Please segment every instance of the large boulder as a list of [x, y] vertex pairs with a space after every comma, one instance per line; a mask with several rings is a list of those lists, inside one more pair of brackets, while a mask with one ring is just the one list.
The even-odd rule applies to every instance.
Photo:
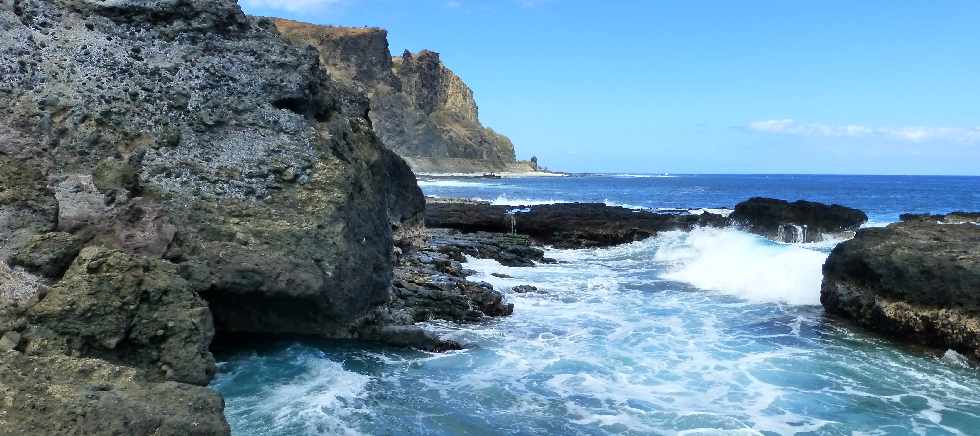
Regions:
[[58, 279], [68, 268], [81, 249], [81, 240], [72, 234], [61, 232], [52, 232], [33, 236], [26, 244], [20, 247], [10, 260], [10, 265], [21, 266], [30, 271], [52, 279]]
[[838, 238], [850, 235], [868, 220], [867, 215], [859, 210], [839, 205], [828, 205], [820, 203], [800, 200], [792, 203], [784, 200], [756, 197], [737, 204], [730, 217], [733, 223], [746, 230], [780, 242], [815, 242], [831, 238]]
[[64, 278], [51, 288], [46, 297], [26, 312], [32, 326], [27, 338], [26, 350], [38, 353], [56, 352], [100, 358], [145, 369], [149, 378], [207, 385], [216, 371], [214, 359], [209, 350], [214, 331], [211, 315], [206, 304], [177, 273], [177, 266], [165, 261], [130, 255], [120, 251], [92, 247], [83, 249]]
[[33, 356], [13, 351], [0, 352], [0, 435], [143, 435], [166, 436], [217, 436], [231, 434], [223, 415], [224, 403], [219, 394], [205, 387], [169, 381], [147, 381], [139, 370], [96, 359], [68, 357], [63, 355]]
[[[0, 431], [30, 429], [42, 434], [227, 434], [218, 397], [203, 388], [215, 370], [208, 348], [215, 328], [220, 332], [281, 333], [342, 337], [356, 336], [356, 322], [389, 300], [393, 271], [393, 227], [421, 223], [422, 198], [408, 165], [383, 147], [371, 127], [368, 98], [333, 80], [321, 69], [317, 52], [282, 38], [270, 20], [245, 17], [235, 0], [0, 0], [0, 218], [0, 278], [11, 278], [0, 286], [0, 336], [11, 351], [1, 356], [0, 397]], [[92, 373], [105, 370], [111, 386], [125, 386], [125, 391], [91, 392]]]
[[662, 214], [611, 206], [600, 203], [571, 203], [522, 207], [492, 205], [484, 202], [464, 201], [442, 201], [430, 199], [426, 209], [426, 225], [435, 228], [449, 228], [469, 232], [479, 231], [528, 235], [537, 243], [552, 245], [560, 248], [605, 247], [645, 239], [663, 231], [678, 230], [689, 230], [697, 226], [725, 226], [728, 220], [719, 215], [708, 213], [698, 215], [690, 214]]
[[[219, 329], [240, 332], [302, 333], [327, 336], [348, 335], [348, 323], [387, 300], [392, 276], [392, 224], [420, 219], [422, 199], [407, 167], [380, 144], [368, 119], [368, 99], [331, 80], [320, 67], [317, 53], [280, 38], [271, 21], [244, 16], [235, 1], [34, 0], [0, 3], [0, 125], [5, 126], [0, 143], [0, 234], [7, 259], [20, 248], [39, 245], [35, 235], [58, 231], [72, 234], [80, 240], [140, 255], [168, 259], [211, 304]], [[56, 262], [39, 273], [56, 277], [74, 247], [47, 251]], [[34, 269], [39, 256], [16, 261]]]
[[980, 358], [980, 226], [971, 223], [947, 224], [935, 221], [912, 220], [883, 227], [858, 230], [854, 239], [839, 244], [828, 258], [823, 268], [824, 277], [821, 292], [821, 301], [827, 311], [848, 318], [867, 328], [889, 335], [945, 349], [950, 348]]

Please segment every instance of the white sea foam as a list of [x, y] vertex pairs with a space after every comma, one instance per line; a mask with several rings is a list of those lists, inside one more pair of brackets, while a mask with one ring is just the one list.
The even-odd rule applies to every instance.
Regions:
[[822, 276], [821, 267], [828, 254], [793, 245], [774, 244], [760, 237], [731, 229], [716, 229], [702, 228], [688, 233], [678, 232], [668, 232], [658, 237], [660, 246], [654, 259], [668, 264], [668, 271], [661, 277], [691, 284], [702, 289], [726, 292], [753, 302], [783, 302], [791, 304], [810, 305], [819, 304], [819, 293]]
[[622, 203], [606, 199], [603, 202], [606, 206], [619, 207], [636, 210], [649, 210], [650, 208], [645, 206], [635, 205], [627, 203]]
[[624, 178], [674, 178], [678, 176], [676, 176], [664, 173], [666, 174], [615, 174], [611, 177]]
[[552, 199], [538, 199], [516, 198], [512, 198], [502, 194], [492, 200], [484, 200], [477, 198], [473, 199], [480, 201], [488, 201], [493, 205], [516, 206], [526, 206], [545, 205], [563, 203], [569, 203], [567, 201]]
[[312, 434], [358, 435], [362, 433], [351, 428], [346, 418], [350, 416], [353, 401], [364, 394], [366, 385], [372, 380], [368, 376], [344, 370], [340, 363], [320, 358], [312, 359], [307, 364], [311, 367], [308, 372], [286, 384], [275, 387], [268, 397], [264, 406], [275, 413], [275, 420], [281, 427], [297, 422], [306, 422], [306, 431]]
[[[502, 194], [493, 199], [486, 199], [478, 197], [473, 197], [469, 200], [488, 202], [493, 205], [514, 206], [532, 206], [562, 204], [574, 203], [577, 201], [543, 198], [518, 198], [510, 197], [505, 194]], [[643, 206], [626, 203], [622, 203], [606, 199], [600, 202], [611, 207], [620, 207], [637, 210], [645, 210], [650, 208]], [[587, 203], [590, 201], [578, 201]]]
[[[844, 434], [905, 429], [917, 433], [969, 434], [970, 424], [980, 421], [975, 370], [958, 365], [959, 357], [951, 352], [943, 360], [906, 353], [879, 339], [825, 322], [818, 307], [754, 303], [814, 298], [819, 290], [819, 271], [827, 246], [780, 244], [733, 230], [703, 229], [687, 234], [678, 232], [605, 249], [548, 250], [547, 255], [563, 262], [526, 268], [506, 267], [493, 260], [469, 258], [465, 266], [478, 272], [471, 280], [489, 282], [517, 306], [514, 315], [480, 323], [428, 322], [426, 326], [468, 345], [466, 350], [432, 356], [392, 350], [358, 353], [357, 366], [376, 361], [381, 366], [356, 374], [320, 356], [325, 366], [303, 360], [304, 375], [259, 380], [263, 392], [229, 396], [229, 417], [246, 434], [351, 433], [353, 427], [370, 434], [385, 434], [397, 429], [410, 434], [495, 434], [515, 431], [530, 434], [778, 434], [811, 433]], [[676, 278], [660, 278], [686, 272], [704, 292], [679, 289]], [[275, 374], [274, 368], [218, 383], [230, 389], [253, 382], [254, 374]], [[519, 294], [508, 291], [521, 283], [537, 286], [542, 292]], [[265, 414], [266, 420], [241, 418], [243, 413]], [[724, 292], [746, 299], [719, 297]]]
[[448, 187], [471, 188], [493, 188], [502, 186], [502, 184], [459, 180], [424, 180], [418, 180], [417, 182], [420, 187]]
[[687, 211], [693, 215], [701, 215], [705, 213], [710, 213], [720, 215], [724, 217], [728, 217], [733, 211], [732, 209], [718, 208], [700, 208], [696, 209], [691, 209]]
[[[367, 392], [366, 388], [373, 378], [369, 376], [345, 370], [342, 364], [325, 358], [320, 353], [310, 352], [296, 345], [284, 351], [282, 356], [259, 358], [258, 366], [264, 370], [256, 371], [261, 378], [276, 378], [277, 365], [283, 365], [278, 359], [284, 359], [302, 367], [300, 375], [290, 379], [279, 379], [271, 383], [262, 383], [260, 391], [253, 395], [229, 399], [228, 409], [234, 411], [229, 417], [231, 421], [249, 425], [265, 422], [277, 433], [286, 434], [336, 435], [353, 436], [363, 434], [350, 424], [360, 411], [356, 404]], [[240, 376], [244, 379], [242, 383], [258, 383], [250, 379], [256, 375], [243, 376], [233, 372], [223, 374], [214, 382], [218, 385], [236, 385]]]

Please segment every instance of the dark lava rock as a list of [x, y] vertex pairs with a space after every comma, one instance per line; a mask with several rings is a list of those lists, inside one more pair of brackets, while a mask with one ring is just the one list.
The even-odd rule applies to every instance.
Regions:
[[900, 215], [900, 220], [904, 221], [931, 222], [936, 223], [954, 224], [969, 223], [980, 223], [980, 212], [965, 212], [957, 211], [945, 215], [929, 214], [904, 214]]
[[538, 288], [534, 286], [530, 285], [520, 285], [512, 288], [511, 291], [515, 293], [535, 293], [539, 292]]
[[483, 232], [465, 233], [450, 229], [429, 229], [430, 243], [435, 250], [448, 255], [455, 260], [463, 262], [466, 255], [478, 258], [493, 259], [506, 266], [517, 267], [533, 267], [536, 262], [544, 262], [544, 250], [531, 246], [531, 242], [526, 236], [513, 234]]
[[839, 244], [830, 255], [823, 268], [824, 276], [821, 293], [821, 301], [827, 311], [853, 320], [863, 326], [882, 333], [936, 347], [953, 349], [980, 358], [980, 226], [973, 224], [946, 224], [915, 219], [884, 227], [859, 230], [854, 239]]
[[847, 232], [854, 232], [867, 221], [867, 215], [859, 210], [838, 205], [827, 205], [820, 203], [805, 201], [790, 202], [783, 200], [756, 197], [737, 204], [730, 218], [734, 224], [746, 230], [780, 242], [813, 242], [820, 241], [828, 237], [837, 237]]
[[698, 226], [725, 226], [728, 220], [719, 215], [707, 213], [699, 215], [681, 214], [661, 214], [610, 206], [600, 203], [572, 203], [523, 207], [499, 206], [481, 202], [459, 201], [435, 201], [430, 199], [426, 208], [426, 223], [428, 227], [457, 229], [466, 232], [493, 232], [505, 234], [516, 233], [530, 236], [536, 243], [551, 245], [560, 248], [605, 247], [645, 239], [663, 231], [678, 230], [689, 230]]
[[505, 316], [513, 313], [513, 305], [504, 302], [503, 295], [488, 284], [473, 282], [466, 279], [466, 272], [459, 261], [453, 259], [447, 254], [429, 249], [404, 255], [396, 268], [396, 278], [394, 282], [392, 301], [388, 304], [388, 308], [401, 313], [393, 324], [405, 324], [436, 319], [455, 321], [478, 321], [486, 317]]
[[[395, 267], [395, 277], [390, 301], [363, 320], [356, 333], [357, 338], [384, 342], [388, 344], [409, 346], [435, 351], [459, 349], [462, 345], [454, 341], [441, 338], [414, 324], [420, 322], [438, 320], [458, 322], [479, 322], [490, 318], [511, 315], [514, 309], [513, 304], [506, 303], [503, 295], [489, 284], [467, 280], [472, 271], [463, 268], [461, 252], [469, 250], [474, 242], [474, 237], [454, 238], [451, 232], [437, 230], [428, 239], [439, 243], [430, 243], [402, 253]], [[479, 253], [490, 253], [488, 249]]]

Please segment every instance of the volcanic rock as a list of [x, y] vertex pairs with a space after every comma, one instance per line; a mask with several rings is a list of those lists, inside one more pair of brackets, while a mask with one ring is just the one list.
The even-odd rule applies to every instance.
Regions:
[[437, 228], [450, 228], [468, 232], [477, 231], [527, 235], [536, 243], [551, 245], [560, 248], [605, 247], [646, 239], [660, 232], [674, 230], [689, 230], [698, 226], [725, 226], [728, 221], [720, 215], [708, 213], [698, 215], [688, 214], [662, 214], [611, 206], [600, 203], [570, 203], [521, 207], [491, 205], [483, 202], [461, 201], [438, 201], [430, 199], [426, 208], [426, 226]]
[[376, 28], [355, 28], [317, 25], [277, 19], [275, 25], [283, 35], [298, 43], [309, 44], [319, 52], [322, 66], [336, 79], [345, 85], [362, 90], [370, 97], [370, 116], [374, 130], [386, 145], [406, 159], [415, 171], [443, 173], [473, 173], [499, 171], [537, 171], [537, 162], [515, 160], [514, 146], [508, 138], [482, 126], [472, 90], [455, 74], [443, 64], [438, 53], [426, 49], [416, 53], [405, 51], [401, 56], [392, 57], [388, 46], [386, 30]]
[[737, 204], [730, 218], [734, 224], [750, 232], [781, 242], [815, 242], [830, 238], [848, 236], [867, 221], [867, 215], [859, 210], [838, 205], [830, 205], [802, 200], [790, 203], [784, 200], [756, 197]]
[[[912, 220], [893, 224], [883, 228], [859, 229], [854, 239], [839, 244], [828, 258], [823, 268], [824, 276], [821, 292], [821, 302], [827, 311], [844, 317], [872, 330], [894, 337], [944, 349], [952, 349], [980, 358], [980, 226], [970, 223], [946, 224], [930, 220]], [[957, 219], [954, 217], [943, 217], [942, 221]]]

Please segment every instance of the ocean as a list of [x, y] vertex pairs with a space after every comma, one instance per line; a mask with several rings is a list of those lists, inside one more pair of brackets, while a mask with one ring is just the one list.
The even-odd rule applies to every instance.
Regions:
[[[531, 268], [508, 268], [492, 260], [472, 259], [465, 265], [479, 273], [470, 280], [490, 282], [515, 304], [515, 315], [477, 324], [430, 323], [430, 327], [467, 345], [466, 350], [436, 354], [347, 341], [281, 341], [219, 354], [219, 375], [212, 385], [226, 397], [226, 413], [235, 435], [466, 435], [831, 434], [980, 434], [980, 370], [955, 352], [902, 345], [826, 315], [818, 303], [822, 264], [837, 241], [785, 245], [731, 229], [699, 229], [689, 233], [669, 232], [647, 240], [605, 249], [549, 250], [547, 255], [563, 262]], [[620, 174], [498, 179], [422, 178], [419, 185], [430, 196], [472, 198], [513, 205], [584, 201], [655, 210], [729, 209], [752, 195], [836, 203], [865, 210], [873, 227], [896, 221], [900, 213], [980, 210], [980, 177], [780, 175], [674, 175]], [[546, 292], [538, 294], [508, 293], [511, 287], [529, 283]]]

